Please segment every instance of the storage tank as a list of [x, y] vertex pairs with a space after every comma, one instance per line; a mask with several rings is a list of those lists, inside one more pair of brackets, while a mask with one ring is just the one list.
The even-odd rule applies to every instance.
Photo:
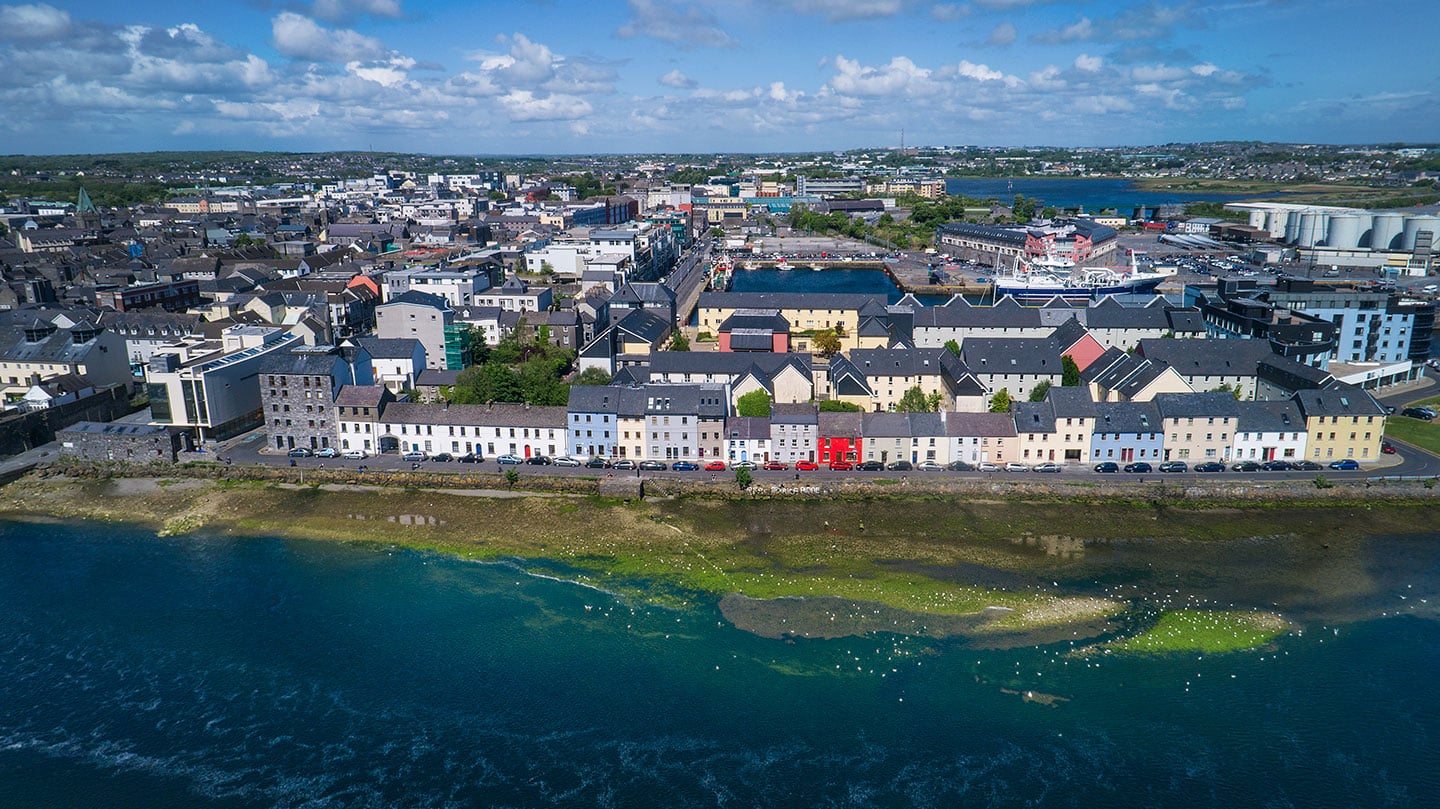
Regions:
[[1257, 209], [1249, 211], [1249, 225], [1257, 229], [1265, 227], [1266, 212], [1261, 209]]
[[1376, 213], [1372, 220], [1370, 247], [1374, 250], [1389, 250], [1392, 242], [1402, 232], [1404, 221], [1403, 215], [1396, 213]]
[[1328, 218], [1325, 214], [1314, 211], [1301, 213], [1297, 239], [1298, 244], [1303, 247], [1314, 247], [1325, 239], [1326, 232], [1326, 223]]
[[1429, 215], [1406, 216], [1400, 242], [1399, 249], [1405, 251], [1413, 251], [1415, 247], [1417, 234], [1424, 229], [1432, 232], [1432, 244], [1440, 235], [1440, 217]]
[[1352, 214], [1339, 214], [1329, 217], [1327, 228], [1326, 245], [1333, 248], [1353, 248], [1358, 247], [1361, 231], [1361, 221], [1359, 216]]
[[1288, 217], [1288, 212], [1283, 210], [1270, 210], [1266, 212], [1266, 220], [1265, 229], [1273, 239], [1280, 239], [1284, 236], [1286, 224]]
[[1297, 242], [1300, 230], [1301, 212], [1291, 210], [1286, 215], [1284, 234], [1284, 241], [1288, 243], [1292, 243]]

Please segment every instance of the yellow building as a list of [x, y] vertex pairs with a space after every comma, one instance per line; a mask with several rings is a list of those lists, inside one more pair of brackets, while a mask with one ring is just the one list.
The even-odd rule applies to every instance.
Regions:
[[877, 325], [887, 317], [886, 303], [883, 297], [862, 294], [830, 293], [711, 292], [701, 294], [698, 306], [698, 328], [700, 332], [718, 333], [719, 327], [739, 309], [777, 310], [790, 325], [792, 336], [830, 329], [836, 330], [841, 340], [841, 350], [888, 345], [888, 335], [882, 340], [875, 334]]
[[1385, 410], [1364, 390], [1351, 386], [1327, 390], [1307, 390], [1296, 393], [1294, 398], [1305, 418], [1308, 435], [1307, 450], [1310, 460], [1321, 462], [1350, 459], [1360, 462], [1373, 461], [1379, 457], [1384, 428]]

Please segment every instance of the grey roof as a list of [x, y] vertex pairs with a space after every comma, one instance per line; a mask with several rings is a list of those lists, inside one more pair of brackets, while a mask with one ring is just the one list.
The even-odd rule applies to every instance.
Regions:
[[1041, 310], [1033, 307], [1022, 307], [1013, 297], [1006, 296], [992, 306], [976, 306], [957, 295], [941, 306], [922, 307], [914, 312], [914, 328], [1038, 328], [1042, 326]]
[[818, 413], [817, 406], [812, 403], [774, 403], [771, 410], [771, 419], [773, 424], [818, 424]]
[[1128, 306], [1121, 304], [1115, 297], [1107, 297], [1085, 310], [1085, 322], [1088, 329], [1148, 329], [1164, 331], [1169, 329], [1171, 324], [1163, 298], [1153, 298], [1145, 306]]
[[1012, 402], [1011, 413], [1014, 419], [1017, 433], [1049, 433], [1055, 431], [1056, 420], [1053, 409], [1048, 401], [1040, 402]]
[[413, 357], [418, 347], [423, 356], [423, 345], [417, 340], [406, 338], [388, 338], [360, 337], [354, 339], [355, 343], [367, 351], [374, 359], [407, 359]]
[[1096, 417], [1095, 404], [1088, 386], [1061, 387], [1057, 385], [1050, 388], [1047, 393], [1047, 399], [1050, 403], [1054, 414], [1056, 418], [1088, 418], [1092, 419]]
[[634, 310], [612, 325], [609, 330], [624, 332], [652, 344], [657, 344], [664, 338], [671, 328], [669, 321], [647, 310]]
[[944, 414], [937, 412], [908, 413], [909, 432], [912, 437], [940, 437], [946, 435], [946, 430]]
[[394, 297], [381, 306], [387, 306], [395, 304], [408, 304], [424, 306], [441, 310], [450, 309], [449, 302], [442, 296], [422, 292], [412, 289]]
[[646, 403], [646, 412], [650, 414], [695, 414], [722, 419], [728, 412], [728, 402], [724, 385], [715, 384], [651, 384], [641, 387]]
[[44, 335], [40, 340], [27, 340], [27, 327], [15, 326], [0, 326], [0, 359], [17, 362], [69, 364], [83, 361], [98, 345], [95, 337], [104, 332], [88, 326], [88, 339], [84, 339], [87, 330], [77, 324], [75, 330], [59, 328], [47, 323], [30, 326], [30, 335]]
[[882, 296], [848, 293], [752, 292], [705, 292], [700, 294], [699, 303], [700, 308], [795, 309], [827, 309], [860, 310], [868, 303], [878, 303], [883, 314], [886, 299]]
[[732, 351], [769, 351], [773, 349], [773, 331], [756, 331], [747, 329], [733, 331], [730, 338], [730, 347]]
[[416, 375], [415, 383], [417, 387], [446, 386], [454, 386], [457, 382], [460, 370], [438, 369], [430, 369], [426, 368]]
[[907, 437], [911, 436], [909, 418], [907, 413], [867, 413], [863, 414], [862, 423], [863, 435], [867, 438], [890, 437]]
[[260, 374], [271, 375], [330, 376], [334, 373], [337, 364], [343, 364], [341, 358], [334, 353], [311, 351], [288, 351], [286, 352], [271, 352], [261, 360], [258, 370]]
[[1291, 393], [1301, 390], [1333, 387], [1339, 384], [1330, 372], [1278, 355], [1274, 355], [1259, 361], [1257, 372], [1258, 378]]
[[1176, 340], [1162, 338], [1140, 340], [1136, 353], [1145, 357], [1167, 363], [1183, 376], [1255, 376], [1261, 361], [1274, 355], [1268, 341], [1249, 339]]
[[1059, 346], [1047, 336], [1034, 338], [1016, 337], [966, 338], [962, 345], [962, 356], [971, 370], [978, 374], [1021, 374], [1060, 375], [1064, 372]]
[[946, 432], [949, 437], [1012, 437], [1016, 435], [1014, 419], [1010, 413], [981, 413], [947, 412], [945, 416]]
[[396, 402], [387, 406], [380, 419], [382, 423], [397, 424], [467, 425], [565, 429], [568, 411], [562, 406], [533, 406], [509, 403], [499, 403], [484, 405], [455, 405]]
[[1343, 385], [1327, 390], [1303, 390], [1296, 393], [1294, 398], [1307, 418], [1317, 416], [1385, 416], [1385, 411], [1368, 392], [1350, 385]]
[[737, 417], [727, 419], [725, 431], [726, 438], [732, 440], [738, 440], [771, 439], [771, 419], [764, 417]]
[[863, 414], [859, 412], [838, 412], [822, 411], [818, 413], [818, 432], [821, 437], [857, 437], [862, 435]]
[[1288, 432], [1302, 432], [1306, 430], [1306, 421], [1297, 404], [1292, 401], [1258, 401], [1254, 402], [1236, 402], [1238, 415], [1235, 432], [1261, 432], [1265, 433]]
[[129, 423], [110, 423], [82, 421], [56, 431], [57, 435], [70, 433], [120, 435], [139, 437], [164, 435], [168, 433], [168, 428], [162, 425], [156, 425]]
[[1154, 401], [1160, 410], [1162, 417], [1167, 419], [1192, 417], [1235, 417], [1238, 412], [1236, 399], [1231, 393], [1221, 392], [1174, 393], [1162, 393], [1155, 396]]
[[333, 405], [340, 407], [380, 407], [389, 392], [383, 385], [343, 385], [337, 395]]
[[1158, 409], [1153, 402], [1101, 402], [1096, 404], [1097, 416], [1094, 428], [1094, 433], [1162, 433], [1163, 423]]
[[727, 332], [745, 329], [784, 333], [789, 331], [789, 322], [776, 310], [738, 310], [719, 325], [718, 332]]
[[812, 359], [811, 354], [741, 354], [726, 352], [688, 352], [658, 351], [650, 354], [650, 371], [652, 378], [672, 374], [727, 374], [734, 377], [744, 374], [753, 367], [757, 367], [767, 375], [772, 377], [792, 365], [808, 379], [811, 373]]

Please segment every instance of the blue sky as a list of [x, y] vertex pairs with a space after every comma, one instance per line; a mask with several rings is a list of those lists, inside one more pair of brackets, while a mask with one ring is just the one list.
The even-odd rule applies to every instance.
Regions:
[[0, 153], [100, 152], [167, 149], [365, 149], [474, 154], [627, 152], [806, 151], [897, 145], [903, 129], [907, 145], [1133, 145], [1231, 139], [1350, 143], [1440, 141], [1440, 51], [1433, 45], [1434, 0], [1382, 0], [1363, 5], [1347, 0], [1184, 0], [1169, 3], [921, 0], [514, 0], [256, 0], [188, 3], [135, 1], [0, 4]]

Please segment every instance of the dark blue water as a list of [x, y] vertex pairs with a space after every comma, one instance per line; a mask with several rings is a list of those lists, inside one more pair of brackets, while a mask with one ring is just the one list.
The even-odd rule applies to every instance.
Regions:
[[[584, 587], [415, 552], [274, 540], [191, 537], [163, 539], [103, 526], [0, 526], [0, 806], [217, 807], [668, 806], [1435, 807], [1440, 784], [1434, 765], [1440, 737], [1440, 626], [1432, 619], [1371, 613], [1338, 626], [1312, 624], [1269, 650], [1228, 656], [1089, 660], [1064, 656], [1069, 645], [982, 652], [954, 642], [887, 636], [787, 643], [738, 631], [708, 600], [677, 610], [638, 606]], [[1434, 585], [1433, 550], [1411, 543], [1347, 556], [1340, 577], [1387, 610]], [[1058, 708], [1024, 702], [997, 683], [1068, 696]], [[1329, 600], [1334, 596], [1298, 588], [1280, 598]], [[1201, 584], [1224, 576], [1208, 563]]]
[[788, 270], [764, 269], [749, 270], [737, 269], [732, 282], [732, 290], [738, 292], [780, 292], [835, 293], [883, 295], [892, 303], [900, 299], [902, 293], [882, 269], [851, 269], [839, 268], [816, 271], [808, 267], [799, 266]]
[[1018, 194], [1058, 207], [1082, 207], [1088, 211], [1116, 208], [1126, 213], [1135, 208], [1151, 208], [1161, 205], [1208, 201], [1228, 201], [1253, 198], [1253, 194], [1234, 194], [1151, 191], [1138, 188], [1133, 181], [1124, 179], [1030, 178], [1005, 178], [946, 179], [947, 193], [982, 199], [994, 198], [1007, 205]]

